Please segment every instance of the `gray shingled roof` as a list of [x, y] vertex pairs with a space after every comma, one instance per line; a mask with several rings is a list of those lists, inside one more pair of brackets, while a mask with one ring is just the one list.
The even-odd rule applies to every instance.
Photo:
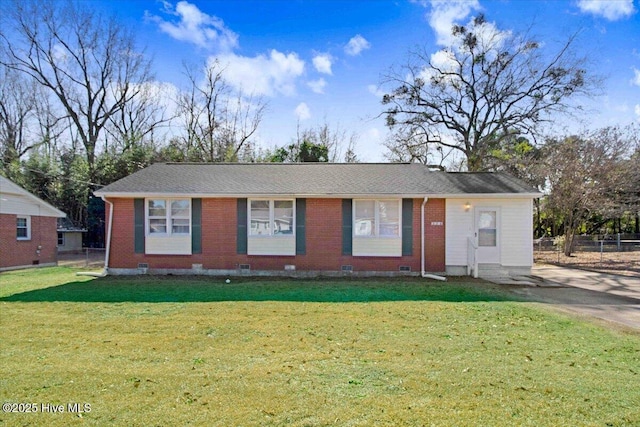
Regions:
[[157, 163], [96, 191], [97, 196], [119, 196], [151, 194], [215, 196], [275, 196], [280, 195], [312, 197], [316, 196], [337, 197], [344, 196], [389, 195], [415, 197], [445, 195], [449, 196], [474, 194], [481, 195], [503, 195], [538, 196], [537, 191], [521, 181], [503, 173], [451, 173], [430, 171], [424, 165], [391, 163], [385, 164], [337, 164], [317, 163], [287, 164], [275, 163], [241, 164], [219, 163]]

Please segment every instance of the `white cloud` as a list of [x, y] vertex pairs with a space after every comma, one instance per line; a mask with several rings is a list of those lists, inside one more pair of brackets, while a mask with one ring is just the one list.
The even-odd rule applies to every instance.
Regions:
[[[286, 96], [291, 96], [295, 94], [297, 80], [304, 72], [305, 63], [294, 53], [285, 54], [274, 49], [270, 51], [269, 55], [260, 55], [253, 57], [240, 56], [232, 53], [218, 56], [220, 63], [225, 70], [225, 78], [227, 82], [236, 88], [259, 95], [273, 96], [277, 94], [282, 94]], [[210, 61], [216, 60], [212, 57]]]
[[298, 120], [302, 121], [310, 119], [311, 117], [310, 109], [306, 103], [302, 102], [295, 108], [294, 112]]
[[634, 73], [634, 77], [631, 81], [632, 84], [638, 86], [640, 86], [640, 70], [635, 68], [633, 69]]
[[178, 20], [165, 20], [159, 16], [152, 15], [145, 11], [145, 18], [158, 24], [160, 30], [175, 39], [191, 43], [203, 48], [216, 48], [222, 51], [229, 51], [238, 46], [238, 35], [225, 26], [224, 22], [218, 17], [204, 13], [196, 6], [186, 1], [179, 1], [174, 8], [172, 4], [165, 1], [163, 11], [167, 15], [177, 16]]
[[321, 54], [314, 57], [312, 61], [315, 68], [318, 72], [330, 75], [332, 75], [332, 57], [328, 54]]
[[386, 93], [386, 92], [381, 89], [380, 88], [378, 85], [371, 84], [367, 86], [368, 91], [375, 96], [381, 99]]
[[347, 55], [354, 56], [359, 55], [362, 51], [370, 48], [370, 44], [364, 37], [359, 34], [355, 35], [357, 36], [352, 37], [344, 48], [344, 50]]
[[[457, 62], [456, 62], [454, 53], [452, 51], [442, 49], [430, 55], [430, 66], [423, 69], [419, 76], [423, 81], [428, 82], [435, 76], [444, 76], [442, 78], [449, 82], [460, 79], [455, 72], [458, 66]], [[413, 77], [407, 76], [408, 81]], [[442, 71], [437, 73], [436, 69]]]
[[310, 81], [306, 84], [310, 87], [313, 92], [320, 94], [324, 94], [324, 89], [326, 86], [326, 82], [323, 77], [319, 79], [314, 81]]
[[633, 0], [579, 0], [577, 4], [578, 8], [584, 13], [590, 13], [594, 15], [601, 16], [608, 20], [613, 21], [631, 16], [635, 11], [633, 3]]
[[453, 39], [451, 30], [453, 25], [467, 17], [471, 12], [479, 10], [480, 6], [478, 0], [431, 0], [431, 11], [429, 15], [429, 24], [435, 32], [437, 44], [444, 46], [449, 46], [453, 43]]
[[639, 121], [640, 123], [640, 104], [636, 104], [634, 110], [635, 113], [637, 117], [637, 121]]

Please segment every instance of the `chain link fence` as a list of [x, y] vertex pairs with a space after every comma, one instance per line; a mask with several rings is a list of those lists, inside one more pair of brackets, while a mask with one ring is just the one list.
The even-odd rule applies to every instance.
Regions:
[[78, 251], [70, 253], [58, 253], [58, 266], [65, 266], [83, 268], [89, 268], [96, 269], [104, 267], [105, 253], [105, 248], [83, 248], [82, 251]]

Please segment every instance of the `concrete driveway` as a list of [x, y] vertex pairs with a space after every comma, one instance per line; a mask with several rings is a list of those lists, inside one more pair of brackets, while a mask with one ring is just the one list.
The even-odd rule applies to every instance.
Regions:
[[520, 287], [513, 291], [531, 300], [553, 305], [563, 310], [612, 322], [640, 330], [640, 277], [631, 277], [546, 265], [537, 265], [532, 270], [532, 275], [540, 280], [538, 285]]

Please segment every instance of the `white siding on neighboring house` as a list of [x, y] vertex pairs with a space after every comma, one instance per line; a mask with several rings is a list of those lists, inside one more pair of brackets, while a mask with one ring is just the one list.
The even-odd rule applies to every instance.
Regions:
[[6, 178], [0, 176], [0, 214], [7, 214], [26, 215], [35, 216], [62, 217], [67, 216], [62, 212], [28, 192]]
[[[446, 240], [445, 263], [447, 267], [454, 266], [466, 266], [467, 260], [467, 239], [470, 237], [474, 238], [475, 227], [474, 220], [474, 209], [480, 207], [494, 207], [499, 209], [500, 215], [499, 229], [500, 265], [507, 267], [531, 267], [533, 262], [532, 245], [533, 233], [532, 217], [533, 213], [532, 199], [503, 199], [499, 198], [475, 199], [446, 199]], [[469, 209], [465, 211], [465, 204], [471, 205]]]

